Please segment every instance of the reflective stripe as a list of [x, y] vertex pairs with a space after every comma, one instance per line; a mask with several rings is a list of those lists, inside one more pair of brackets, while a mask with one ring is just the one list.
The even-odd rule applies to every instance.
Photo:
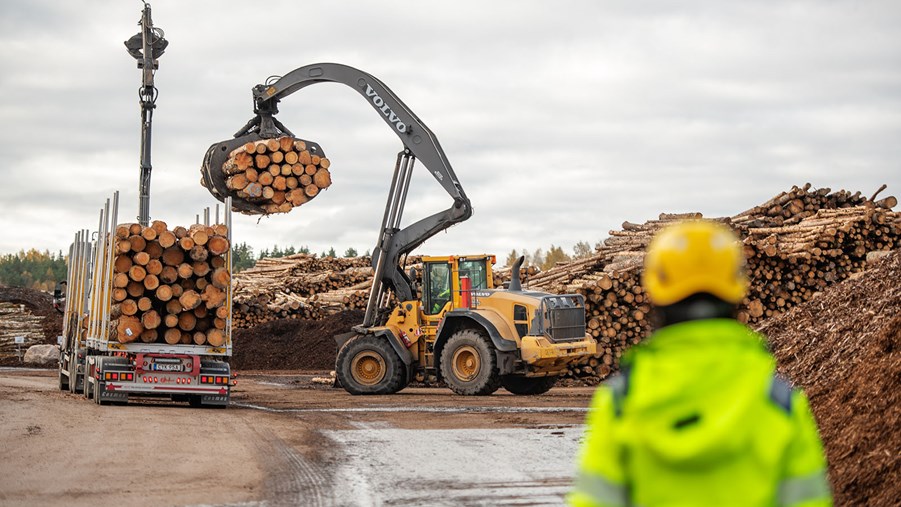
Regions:
[[793, 389], [789, 383], [775, 374], [772, 379], [769, 396], [772, 402], [784, 410], [787, 414], [791, 414], [792, 403], [791, 401]]
[[621, 365], [620, 372], [604, 382], [611, 390], [613, 397], [614, 414], [618, 418], [622, 416], [622, 410], [625, 399], [629, 389], [631, 369], [631, 365]]
[[579, 493], [590, 497], [596, 502], [611, 506], [628, 506], [628, 500], [627, 490], [625, 486], [615, 484], [598, 475], [591, 475], [581, 472], [576, 479], [575, 486], [575, 490]]
[[785, 506], [793, 505], [801, 502], [830, 497], [830, 488], [827, 480], [825, 471], [822, 470], [806, 476], [786, 479], [782, 481], [779, 486], [779, 499], [780, 505]]

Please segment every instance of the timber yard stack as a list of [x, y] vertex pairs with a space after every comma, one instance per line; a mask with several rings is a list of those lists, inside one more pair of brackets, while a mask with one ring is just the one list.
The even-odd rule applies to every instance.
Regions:
[[225, 331], [228, 309], [225, 305], [231, 278], [227, 265], [226, 255], [229, 250], [228, 231], [225, 225], [208, 226], [197, 224], [189, 228], [179, 227], [169, 230], [165, 222], [155, 221], [148, 228], [137, 224], [123, 224], [116, 228], [116, 255], [113, 268], [112, 308], [111, 312], [113, 337], [123, 344], [139, 340], [147, 343], [161, 341], [171, 344], [179, 343], [220, 346], [226, 341]]
[[[742, 237], [748, 259], [748, 271], [751, 281], [750, 293], [740, 306], [739, 319], [754, 325], [769, 317], [777, 316], [792, 307], [809, 299], [820, 290], [863, 269], [868, 251], [891, 250], [901, 243], [901, 214], [890, 209], [898, 203], [894, 197], [877, 200], [844, 191], [817, 190], [805, 185], [779, 195], [762, 205], [730, 218], [717, 219], [734, 228]], [[697, 212], [677, 215], [665, 214], [644, 224], [624, 223], [622, 231], [611, 231], [609, 237], [593, 256], [539, 274], [531, 279], [530, 288], [552, 292], [582, 293], [586, 298], [587, 329], [599, 342], [599, 355], [587, 364], [576, 367], [570, 372], [571, 376], [604, 378], [614, 371], [617, 360], [627, 347], [639, 342], [649, 334], [651, 325], [648, 315], [651, 307], [640, 284], [640, 275], [645, 249], [656, 231], [672, 222], [701, 217]]]
[[329, 170], [330, 162], [327, 158], [311, 153], [304, 141], [288, 137], [283, 137], [278, 139], [272, 139], [250, 142], [231, 152], [222, 169], [226, 176], [226, 186], [237, 198], [260, 205], [268, 213], [284, 213], [311, 200], [332, 183]]
[[235, 275], [235, 309], [233, 321], [236, 328], [252, 327], [275, 319], [286, 318], [317, 320], [338, 312], [365, 308], [372, 279], [371, 260], [367, 257], [345, 258], [321, 258], [306, 254], [298, 254], [285, 257], [261, 259], [254, 267]]

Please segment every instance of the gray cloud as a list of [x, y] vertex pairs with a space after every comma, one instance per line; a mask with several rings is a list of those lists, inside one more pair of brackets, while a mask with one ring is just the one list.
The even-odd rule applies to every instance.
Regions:
[[[209, 144], [228, 138], [252, 116], [250, 88], [270, 75], [322, 60], [350, 64], [372, 73], [391, 87], [437, 134], [475, 209], [473, 218], [424, 244], [422, 253], [505, 252], [601, 239], [624, 220], [644, 221], [662, 212], [699, 211], [711, 216], [730, 215], [750, 207], [797, 183], [872, 192], [884, 181], [897, 196], [901, 178], [901, 37], [897, 30], [901, 9], [896, 2], [619, 2], [292, 2], [275, 0], [267, 3], [155, 0], [153, 17], [171, 42], [156, 77], [160, 96], [155, 116], [152, 216], [174, 224], [186, 223], [214, 201], [198, 183], [201, 158]], [[137, 92], [139, 73], [121, 43], [137, 31], [140, 2], [63, 1], [14, 1], [0, 3], [0, 147], [7, 163], [0, 167], [1, 253], [32, 247], [64, 250], [78, 228], [95, 228], [97, 211], [113, 190], [121, 191], [123, 221], [136, 215], [139, 135]], [[333, 162], [333, 186], [314, 201], [285, 216], [258, 219], [235, 215], [235, 238], [261, 248], [276, 244], [366, 251], [374, 244], [399, 142], [355, 92], [334, 84], [305, 89], [281, 103], [281, 120], [298, 135], [320, 142]], [[407, 209], [407, 223], [447, 206], [451, 201], [423, 170], [416, 175]]]

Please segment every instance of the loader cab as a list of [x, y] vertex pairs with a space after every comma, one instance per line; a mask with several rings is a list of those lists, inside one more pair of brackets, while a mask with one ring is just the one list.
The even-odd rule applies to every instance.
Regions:
[[439, 316], [448, 311], [461, 306], [463, 288], [462, 290], [461, 278], [468, 278], [470, 282], [470, 290], [481, 290], [493, 288], [493, 277], [492, 266], [496, 261], [495, 256], [483, 255], [465, 256], [443, 256], [437, 257], [423, 256], [422, 306], [423, 312], [428, 316]]

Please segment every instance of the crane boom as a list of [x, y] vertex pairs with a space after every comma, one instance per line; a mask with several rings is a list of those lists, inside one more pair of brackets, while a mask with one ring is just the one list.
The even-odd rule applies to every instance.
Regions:
[[[310, 85], [326, 82], [340, 83], [353, 88], [372, 106], [401, 141], [404, 147], [398, 156], [378, 241], [372, 256], [375, 277], [362, 327], [374, 326], [379, 308], [385, 305], [385, 292], [390, 289], [401, 302], [416, 297], [410, 279], [399, 265], [400, 259], [435, 234], [469, 218], [472, 213], [471, 204], [435, 135], [385, 84], [370, 74], [349, 66], [332, 63], [319, 63], [295, 69], [272, 83], [258, 85], [253, 88], [254, 116], [231, 140], [213, 145], [208, 151], [202, 171], [205, 185], [221, 201], [228, 193], [221, 170], [222, 164], [232, 150], [249, 141], [292, 134], [273, 116], [278, 113], [277, 105], [280, 100]], [[429, 172], [453, 199], [453, 204], [447, 209], [424, 218], [404, 228], [400, 226], [413, 169], [417, 159]], [[262, 209], [252, 203], [237, 203], [240, 210], [262, 213]], [[307, 143], [318, 149], [316, 143]]]

